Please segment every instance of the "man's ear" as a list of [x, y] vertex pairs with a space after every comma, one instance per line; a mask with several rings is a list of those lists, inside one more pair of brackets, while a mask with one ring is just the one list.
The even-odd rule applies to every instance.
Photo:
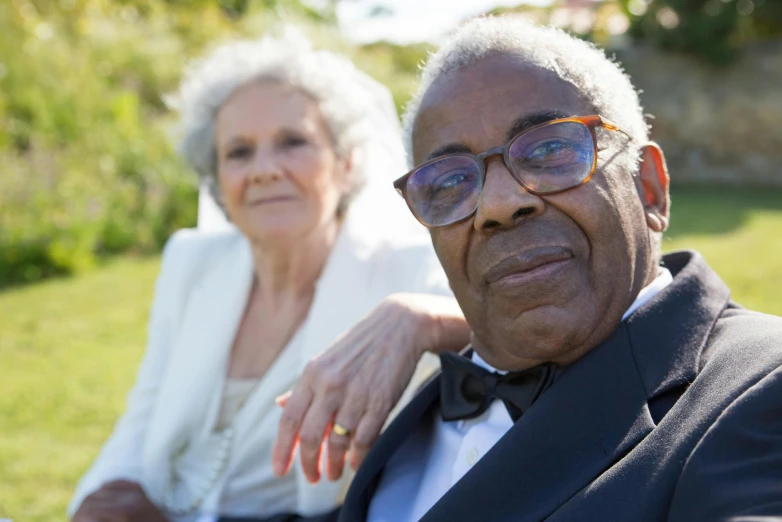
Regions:
[[670, 202], [669, 191], [669, 177], [663, 152], [659, 145], [650, 141], [641, 148], [640, 179], [640, 184], [639, 188], [648, 227], [655, 232], [662, 232], [667, 229], [669, 221]]

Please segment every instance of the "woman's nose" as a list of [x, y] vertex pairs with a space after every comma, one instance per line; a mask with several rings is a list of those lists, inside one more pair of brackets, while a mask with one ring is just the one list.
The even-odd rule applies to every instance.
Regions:
[[254, 183], [265, 183], [279, 180], [282, 176], [282, 168], [278, 160], [272, 152], [263, 150], [258, 150], [250, 167], [250, 181]]

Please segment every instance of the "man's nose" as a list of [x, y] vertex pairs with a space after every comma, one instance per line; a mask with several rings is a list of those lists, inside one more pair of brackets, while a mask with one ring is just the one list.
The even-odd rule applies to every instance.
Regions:
[[474, 228], [479, 231], [489, 231], [496, 229], [512, 228], [524, 219], [541, 214], [544, 209], [544, 201], [539, 197], [526, 191], [507, 168], [501, 156], [494, 156], [486, 159], [486, 177], [474, 221]]

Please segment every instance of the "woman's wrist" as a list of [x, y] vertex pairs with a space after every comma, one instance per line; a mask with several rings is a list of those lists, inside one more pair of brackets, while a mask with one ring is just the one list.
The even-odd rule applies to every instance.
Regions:
[[420, 313], [418, 318], [419, 324], [417, 329], [418, 333], [416, 345], [418, 350], [417, 356], [420, 358], [426, 352], [437, 354], [444, 352], [454, 352], [459, 351], [470, 342], [470, 329], [457, 302], [454, 298], [442, 296], [431, 296], [431, 306], [426, 308], [424, 312]]

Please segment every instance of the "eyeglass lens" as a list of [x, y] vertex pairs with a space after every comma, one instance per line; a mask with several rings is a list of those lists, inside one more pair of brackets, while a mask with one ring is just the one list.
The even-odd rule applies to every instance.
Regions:
[[[526, 188], [539, 194], [557, 192], [580, 185], [591, 173], [594, 163], [594, 140], [588, 127], [580, 122], [567, 121], [540, 127], [520, 135], [509, 146], [507, 159], [513, 176]], [[412, 173], [406, 184], [406, 197], [411, 208], [420, 220], [430, 226], [442, 226], [464, 219], [477, 209], [483, 182], [483, 167], [473, 155], [453, 155], [427, 164]]]

